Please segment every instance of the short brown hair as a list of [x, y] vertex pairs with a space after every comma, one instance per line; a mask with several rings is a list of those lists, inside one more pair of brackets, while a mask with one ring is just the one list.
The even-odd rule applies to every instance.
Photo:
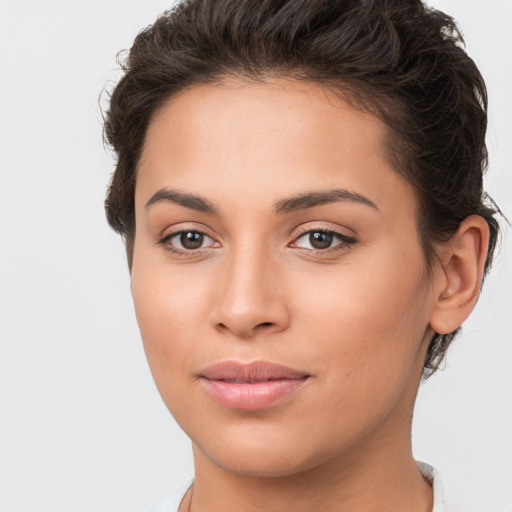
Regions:
[[[184, 0], [160, 16], [154, 24], [139, 33], [122, 65], [123, 75], [111, 94], [105, 121], [105, 138], [117, 155], [117, 163], [105, 203], [108, 222], [125, 240], [129, 265], [131, 269], [135, 229], [134, 197], [137, 167], [149, 123], [158, 108], [177, 92], [197, 84], [218, 82], [229, 75], [256, 82], [275, 74], [329, 86], [357, 107], [368, 110], [383, 120], [388, 128], [387, 147], [392, 166], [417, 188], [420, 203], [419, 228], [428, 269], [435, 256], [434, 243], [448, 240], [465, 218], [474, 213], [484, 217], [491, 230], [485, 273], [489, 269], [500, 228], [494, 214], [500, 211], [483, 190], [483, 175], [487, 167], [486, 131], [487, 121], [487, 94], [484, 81], [474, 62], [463, 49], [464, 41], [453, 19], [444, 13], [427, 7], [418, 0]], [[450, 334], [434, 334], [425, 363], [425, 377], [437, 369], [459, 328]]]

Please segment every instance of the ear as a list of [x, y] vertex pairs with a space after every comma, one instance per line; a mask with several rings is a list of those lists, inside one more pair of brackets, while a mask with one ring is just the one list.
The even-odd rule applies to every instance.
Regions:
[[430, 326], [436, 333], [447, 334], [457, 329], [466, 319], [473, 309], [478, 299], [489, 242], [489, 228], [485, 219], [477, 215], [472, 215], [465, 219], [448, 242], [442, 246], [439, 252], [440, 260], [440, 268], [436, 274], [434, 289], [434, 303], [431, 311]]

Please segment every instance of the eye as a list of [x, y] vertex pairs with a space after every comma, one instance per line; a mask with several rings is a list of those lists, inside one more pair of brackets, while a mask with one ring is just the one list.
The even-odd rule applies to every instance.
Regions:
[[330, 230], [318, 230], [310, 230], [298, 236], [292, 246], [314, 251], [326, 251], [339, 249], [353, 244], [357, 241], [355, 239], [346, 235]]
[[207, 247], [216, 247], [217, 242], [205, 233], [197, 230], [183, 230], [178, 232], [172, 233], [164, 237], [160, 242], [160, 243], [173, 252], [178, 252], [178, 253], [198, 250]]

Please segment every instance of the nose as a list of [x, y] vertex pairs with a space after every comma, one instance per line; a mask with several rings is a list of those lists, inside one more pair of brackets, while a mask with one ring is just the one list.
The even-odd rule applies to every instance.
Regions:
[[215, 303], [212, 312], [211, 320], [214, 328], [223, 332], [233, 334], [239, 338], [252, 338], [259, 334], [269, 334], [282, 331], [289, 326], [289, 312], [287, 307], [284, 282], [284, 274], [278, 263], [262, 251], [253, 251], [246, 249], [241, 249], [223, 262], [223, 267], [218, 276], [218, 285]]

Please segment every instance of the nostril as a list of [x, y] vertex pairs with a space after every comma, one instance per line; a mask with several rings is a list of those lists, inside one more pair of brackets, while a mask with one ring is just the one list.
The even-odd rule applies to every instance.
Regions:
[[225, 323], [219, 322], [216, 326], [217, 329], [222, 332], [231, 331], [241, 338], [250, 338], [252, 337], [262, 330], [266, 331], [268, 329], [273, 327], [277, 324], [273, 322], [263, 322], [255, 325], [249, 328], [245, 328], [240, 325], [238, 329], [235, 325], [230, 325], [229, 323]]

